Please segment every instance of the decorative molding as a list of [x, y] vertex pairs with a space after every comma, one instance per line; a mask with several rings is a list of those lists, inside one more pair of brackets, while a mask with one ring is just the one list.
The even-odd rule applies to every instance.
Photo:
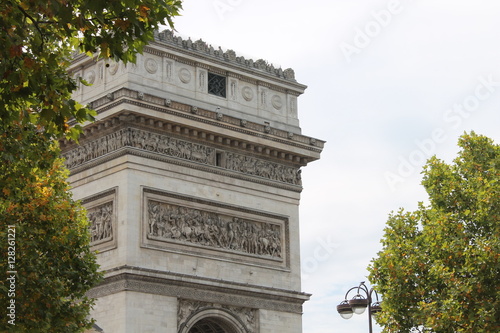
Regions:
[[168, 82], [171, 82], [173, 77], [173, 61], [168, 60], [168, 59], [166, 56], [164, 59], [165, 77]]
[[233, 79], [230, 79], [229, 92], [229, 97], [233, 100], [237, 100], [237, 91], [238, 81]]
[[296, 114], [297, 112], [297, 98], [295, 96], [291, 96], [290, 99], [290, 103], [289, 107], [290, 111], [292, 114]]
[[87, 297], [98, 298], [125, 291], [130, 291], [175, 297], [183, 299], [194, 299], [204, 302], [211, 302], [230, 306], [270, 310], [300, 314], [302, 313], [302, 304], [312, 295], [304, 293], [231, 282], [168, 272], [158, 271], [140, 267], [122, 266], [106, 272], [106, 276], [102, 282], [87, 293]]
[[147, 47], [148, 51], [148, 53], [161, 57], [165, 56], [165, 53], [161, 51], [157, 50]]
[[208, 75], [207, 71], [201, 68], [199, 68], [197, 69], [198, 73], [198, 90], [201, 92], [207, 92], [207, 79]]
[[[126, 88], [122, 88], [113, 92], [114, 101], [110, 101], [105, 96], [89, 103], [99, 114], [113, 108], [117, 107], [122, 104], [128, 104], [137, 106], [141, 108], [148, 109], [163, 113], [177, 116], [231, 130], [243, 133], [249, 135], [262, 137], [266, 126], [262, 124], [250, 122], [249, 127], [252, 131], [232, 127], [231, 125], [239, 125], [240, 119], [229, 116], [225, 116], [223, 121], [212, 122], [211, 120], [216, 120], [217, 111], [203, 110], [196, 117], [190, 116], [191, 105], [172, 101], [170, 107], [166, 108], [164, 102], [166, 97], [160, 97], [148, 94], [144, 94], [143, 98], [146, 103], [139, 100], [137, 91], [131, 90]], [[324, 145], [324, 141], [318, 139], [314, 148], [310, 144], [310, 137], [302, 135], [297, 133], [292, 140], [287, 140], [288, 131], [273, 128], [264, 138], [276, 142], [320, 153]], [[296, 97], [290, 96], [290, 107], [291, 111], [296, 112]]]
[[265, 108], [266, 106], [267, 108], [267, 93], [268, 93], [266, 88], [263, 88], [259, 87], [260, 95], [260, 106]]

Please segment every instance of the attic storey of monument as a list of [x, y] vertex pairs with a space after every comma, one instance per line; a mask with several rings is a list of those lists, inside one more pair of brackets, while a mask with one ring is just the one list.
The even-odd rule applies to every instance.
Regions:
[[[293, 71], [275, 68], [263, 60], [255, 61], [238, 57], [234, 51], [217, 49], [200, 40], [193, 42], [164, 31], [137, 58], [136, 64], [107, 63], [78, 56], [73, 62], [72, 75], [83, 77], [91, 86], [80, 86], [74, 95], [80, 102], [91, 105], [97, 112], [97, 122], [85, 126], [79, 144], [67, 141], [61, 143], [74, 194], [87, 207], [92, 226], [93, 247], [100, 251], [97, 259], [105, 273], [105, 281], [91, 292], [98, 299], [94, 315], [103, 331], [130, 332], [149, 330], [153, 332], [189, 332], [191, 325], [198, 329], [208, 322], [229, 323], [245, 332], [293, 332], [301, 332], [302, 303], [311, 296], [301, 291], [298, 206], [302, 189], [301, 168], [320, 157], [325, 142], [302, 134], [298, 120], [297, 98], [307, 87], [296, 82]], [[244, 319], [251, 314], [253, 320]]]

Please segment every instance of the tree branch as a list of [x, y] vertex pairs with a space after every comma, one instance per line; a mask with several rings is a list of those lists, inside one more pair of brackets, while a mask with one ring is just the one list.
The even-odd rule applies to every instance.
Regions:
[[41, 50], [43, 47], [45, 38], [43, 33], [38, 24], [39, 22], [36, 20], [27, 12], [20, 6], [18, 4], [17, 8], [25, 15], [25, 17], [31, 20], [33, 24], [40, 34], [42, 38], [41, 39], [42, 41], [40, 46]]

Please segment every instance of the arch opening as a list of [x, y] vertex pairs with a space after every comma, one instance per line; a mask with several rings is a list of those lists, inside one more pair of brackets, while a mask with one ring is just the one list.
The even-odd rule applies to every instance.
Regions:
[[237, 333], [237, 331], [229, 324], [220, 319], [211, 317], [207, 317], [200, 320], [195, 323], [191, 328], [188, 333]]

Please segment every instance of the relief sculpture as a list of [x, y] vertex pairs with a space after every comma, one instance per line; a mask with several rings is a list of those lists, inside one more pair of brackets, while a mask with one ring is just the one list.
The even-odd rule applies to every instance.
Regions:
[[301, 183], [301, 170], [292, 167], [288, 167], [281, 164], [269, 162], [251, 157], [234, 153], [226, 153], [226, 168], [232, 170], [248, 174], [262, 177], [282, 182], [300, 185]]
[[[126, 128], [102, 137], [98, 139], [82, 145], [67, 152], [63, 155], [66, 160], [66, 165], [69, 169], [77, 167], [87, 162], [124, 147], [131, 147], [208, 165], [216, 166], [216, 149], [211, 147], [174, 138], [168, 136], [132, 128]], [[248, 156], [227, 152], [225, 155], [226, 162], [224, 166], [219, 166], [230, 170], [246, 174], [265, 178], [276, 181], [297, 185], [301, 185], [300, 169]]]
[[170, 240], [187, 243], [192, 243], [204, 246], [269, 257], [282, 258], [282, 233], [280, 224], [262, 223], [227, 215], [150, 200], [148, 201], [147, 234], [149, 239], [162, 240]]
[[215, 149], [189, 142], [165, 136], [136, 129], [128, 128], [110, 134], [99, 139], [80, 146], [68, 152], [63, 155], [66, 160], [66, 167], [72, 168], [116, 150], [125, 147], [134, 147], [140, 149], [189, 160], [206, 164], [213, 164], [215, 153]]
[[113, 217], [113, 202], [110, 202], [91, 208], [87, 210], [87, 215], [90, 222], [91, 239], [91, 243], [101, 242], [109, 240], [112, 240], [113, 236], [112, 215]]

